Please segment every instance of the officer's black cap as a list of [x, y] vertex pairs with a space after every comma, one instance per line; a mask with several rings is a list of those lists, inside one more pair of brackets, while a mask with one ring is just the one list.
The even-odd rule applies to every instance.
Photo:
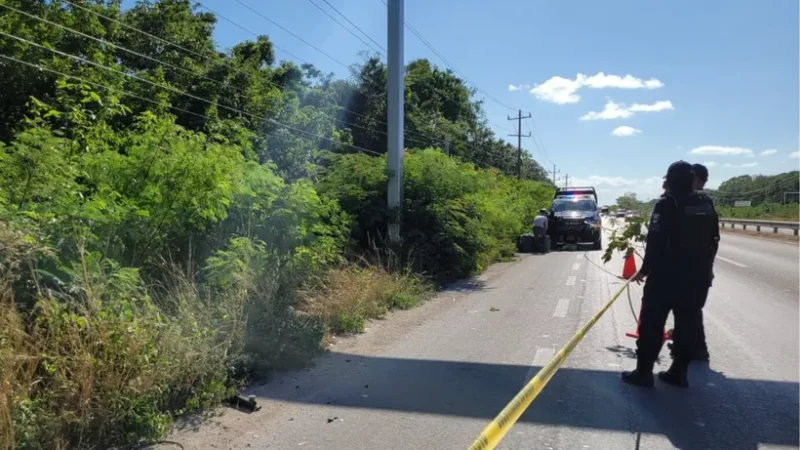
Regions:
[[674, 192], [690, 192], [692, 188], [692, 184], [694, 180], [694, 172], [691, 164], [682, 160], [674, 163], [669, 166], [667, 173], [665, 177], [670, 190]]
[[690, 176], [688, 175], [694, 176], [693, 167], [689, 162], [681, 160], [676, 162], [675, 162], [669, 166], [666, 176], [664, 178], [669, 180], [674, 179], [678, 179]]
[[705, 165], [699, 164], [693, 164], [692, 167], [694, 173], [696, 177], [704, 182], [708, 181], [709, 174], [708, 170]]

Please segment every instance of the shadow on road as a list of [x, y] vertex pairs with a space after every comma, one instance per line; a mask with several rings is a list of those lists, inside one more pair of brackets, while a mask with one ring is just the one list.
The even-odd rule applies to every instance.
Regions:
[[443, 292], [467, 293], [492, 289], [487, 287], [487, 282], [476, 278], [468, 279], [459, 281], [449, 284], [444, 287]]
[[[680, 389], [660, 384], [654, 389], [636, 389], [620, 383], [619, 372], [565, 368], [559, 371], [532, 406], [521, 418], [520, 422], [666, 436], [674, 446], [680, 449], [721, 448], [757, 450], [761, 444], [798, 446], [798, 397], [800, 390], [797, 383], [729, 378], [705, 364], [691, 366], [691, 389]], [[313, 372], [287, 376], [288, 382], [274, 382], [252, 390], [258, 396], [288, 402], [478, 418], [490, 421], [518, 391], [531, 370], [531, 366], [449, 361], [371, 357], [342, 353], [332, 353], [320, 360]]]
[[[625, 346], [617, 344], [617, 345], [606, 347], [606, 349], [613, 353], [619, 354], [624, 357], [634, 360], [638, 358], [635, 349]], [[656, 363], [660, 364], [663, 362], [661, 356], [657, 356]]]

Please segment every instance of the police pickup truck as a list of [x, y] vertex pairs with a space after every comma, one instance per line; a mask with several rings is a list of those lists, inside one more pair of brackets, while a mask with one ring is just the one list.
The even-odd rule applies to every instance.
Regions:
[[570, 188], [557, 189], [550, 210], [549, 221], [551, 225], [548, 227], [552, 243], [556, 248], [568, 244], [578, 245], [583, 244], [591, 244], [593, 249], [598, 250], [602, 249], [602, 239], [600, 211], [597, 205], [597, 195], [594, 187], [574, 187]]

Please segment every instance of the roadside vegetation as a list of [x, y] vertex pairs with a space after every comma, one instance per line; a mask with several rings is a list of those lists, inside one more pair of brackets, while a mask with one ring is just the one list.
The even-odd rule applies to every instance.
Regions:
[[765, 203], [757, 206], [743, 207], [737, 207], [721, 205], [717, 207], [718, 213], [721, 217], [747, 219], [775, 220], [782, 221], [800, 221], [800, 204], [796, 203], [783, 204]]
[[[156, 440], [167, 431], [173, 418], [220, 404], [246, 382], [278, 370], [303, 367], [331, 334], [363, 332], [368, 319], [383, 317], [392, 308], [410, 308], [429, 297], [439, 284], [480, 272], [491, 263], [513, 255], [517, 236], [529, 228], [536, 212], [553, 197], [543, 168], [526, 156], [523, 179], [516, 180], [516, 148], [493, 135], [469, 85], [422, 59], [409, 64], [406, 74], [407, 124], [402, 247], [389, 246], [382, 237], [394, 211], [386, 211], [386, 67], [376, 58], [366, 58], [349, 79], [336, 79], [310, 66], [276, 61], [270, 39], [263, 35], [220, 53], [212, 42], [215, 15], [194, 9], [187, 0], [163, 0], [139, 4], [123, 13], [118, 3], [82, 2], [78, 8], [62, 2], [10, 0], [3, 3], [32, 16], [1, 8], [0, 30], [23, 39], [0, 36], [0, 54], [35, 66], [5, 59], [0, 64], [4, 87], [0, 92], [0, 450], [117, 448]], [[133, 31], [132, 27], [181, 46], [192, 54]], [[97, 66], [48, 51], [49, 47], [80, 57]], [[36, 17], [79, 31], [82, 35], [39, 21]]]
[[[796, 171], [792, 171], [771, 176], [757, 175], [753, 176], [745, 175], [732, 178], [720, 184], [719, 189], [709, 191], [709, 195], [714, 199], [720, 217], [751, 219], [798, 221], [800, 217], [800, 172]], [[742, 207], [734, 207], [735, 201], [750, 201], [752, 206]]]

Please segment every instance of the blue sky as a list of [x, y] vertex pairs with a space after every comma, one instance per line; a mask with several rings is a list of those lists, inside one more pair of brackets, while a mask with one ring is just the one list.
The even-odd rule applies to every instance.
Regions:
[[[632, 0], [605, 1], [457, 0], [405, 0], [406, 20], [417, 29], [464, 75], [503, 103], [532, 114], [544, 152], [528, 138], [522, 144], [548, 170], [554, 163], [575, 182], [595, 184], [604, 204], [629, 189], [648, 199], [658, 194], [666, 166], [678, 159], [712, 163], [710, 186], [740, 174], [770, 174], [798, 168], [800, 160], [790, 154], [799, 150], [798, 82], [798, 0], [675, 0], [667, 2]], [[360, 61], [365, 45], [316, 8], [309, 0], [240, 0], [348, 65]], [[347, 69], [232, 0], [201, 0], [203, 4], [256, 33], [269, 35], [276, 45], [326, 71], [346, 76]], [[380, 44], [386, 46], [386, 6], [379, 0], [327, 0]], [[487, 98], [485, 105], [486, 114], [499, 136], [512, 132], [514, 123], [506, 120], [509, 109]], [[224, 49], [253, 36], [220, 18], [214, 39]], [[444, 63], [406, 29], [405, 61], [424, 57], [443, 67]], [[321, 0], [312, 0], [333, 15], [337, 15]], [[296, 59], [278, 50], [278, 59]]]

